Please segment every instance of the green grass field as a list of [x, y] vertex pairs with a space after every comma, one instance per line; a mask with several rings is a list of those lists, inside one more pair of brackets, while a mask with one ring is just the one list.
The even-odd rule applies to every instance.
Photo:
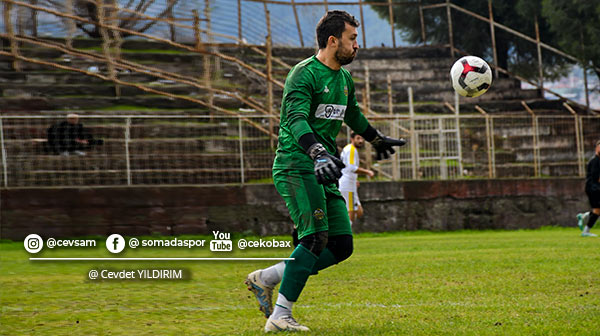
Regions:
[[[580, 238], [577, 228], [545, 228], [531, 231], [471, 231], [440, 233], [423, 232], [356, 235], [354, 255], [350, 259], [311, 278], [295, 308], [295, 317], [316, 335], [600, 335], [600, 238]], [[265, 320], [243, 283], [246, 273], [272, 264], [264, 261], [112, 262], [50, 262], [30, 261], [22, 242], [2, 242], [0, 246], [0, 335], [261, 335]], [[191, 274], [191, 280], [88, 281], [87, 276], [90, 269], [109, 269], [173, 268], [186, 268]], [[225, 255], [181, 249], [156, 248], [124, 253], [128, 257], [208, 257]], [[89, 249], [57, 249], [34, 255], [45, 257], [109, 257], [101, 242], [100, 247]], [[288, 257], [290, 249], [264, 249], [225, 254], [234, 257]]]

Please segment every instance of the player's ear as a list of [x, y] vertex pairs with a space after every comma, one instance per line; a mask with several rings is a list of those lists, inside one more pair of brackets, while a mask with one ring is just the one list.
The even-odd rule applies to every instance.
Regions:
[[331, 35], [330, 35], [328, 39], [328, 46], [330, 43], [333, 47], [334, 46], [336, 45], [338, 40], [335, 36]]

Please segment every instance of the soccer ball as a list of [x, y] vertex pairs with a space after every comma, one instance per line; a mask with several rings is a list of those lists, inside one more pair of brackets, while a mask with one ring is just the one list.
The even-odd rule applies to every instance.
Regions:
[[478, 97], [488, 90], [492, 81], [492, 73], [488, 64], [481, 58], [474, 56], [465, 56], [455, 62], [450, 71], [450, 76], [453, 87], [458, 94], [467, 97]]

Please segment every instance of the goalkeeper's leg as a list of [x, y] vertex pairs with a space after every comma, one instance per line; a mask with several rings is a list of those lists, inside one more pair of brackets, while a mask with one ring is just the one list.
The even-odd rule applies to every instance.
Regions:
[[292, 309], [293, 305], [297, 300], [312, 272], [313, 268], [326, 246], [328, 238], [328, 231], [320, 231], [318, 232], [309, 234], [301, 238], [299, 244], [291, 255], [292, 260], [288, 261], [286, 265], [276, 304], [274, 308], [273, 313], [269, 318], [265, 326], [265, 331], [280, 331], [284, 330], [301, 331], [308, 331], [308, 328], [297, 323], [292, 316]]
[[[329, 237], [326, 247], [320, 255], [310, 274], [316, 274], [321, 270], [345, 260], [353, 253], [353, 242], [350, 224], [344, 201], [331, 195], [327, 202], [328, 218], [330, 229]], [[260, 272], [260, 280], [272, 293], [272, 288], [281, 282], [285, 265], [283, 261], [268, 268], [251, 273]], [[299, 242], [298, 237], [298, 229], [294, 228], [292, 236], [294, 247], [297, 247]]]

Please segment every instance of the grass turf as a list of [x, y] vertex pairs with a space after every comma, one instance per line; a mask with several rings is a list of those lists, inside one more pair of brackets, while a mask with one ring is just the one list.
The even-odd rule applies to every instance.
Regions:
[[[578, 229], [546, 228], [531, 231], [469, 231], [438, 233], [422, 232], [356, 235], [354, 255], [350, 259], [311, 278], [294, 309], [297, 320], [310, 327], [315, 335], [598, 335], [600, 322], [600, 276], [598, 246], [599, 238], [580, 238]], [[0, 335], [261, 335], [265, 320], [243, 283], [246, 273], [273, 263], [266, 261], [126, 262], [30, 262], [21, 242], [1, 242], [0, 247]], [[191, 273], [191, 280], [100, 281], [95, 283], [86, 279], [89, 269], [185, 268]], [[291, 249], [270, 249], [238, 251], [230, 254], [211, 254], [207, 247], [199, 250], [156, 248], [123, 252], [125, 257], [287, 257]], [[36, 257], [109, 257], [101, 242], [98, 248], [45, 250]]]

